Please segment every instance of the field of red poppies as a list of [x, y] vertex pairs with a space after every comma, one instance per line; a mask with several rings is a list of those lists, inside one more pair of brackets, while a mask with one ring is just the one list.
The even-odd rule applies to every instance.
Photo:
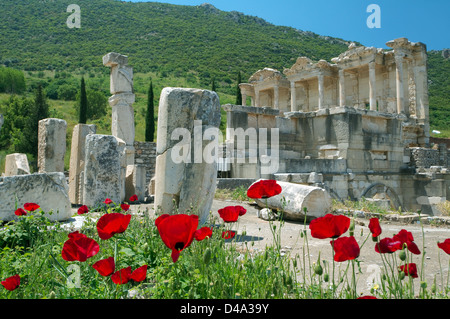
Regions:
[[[344, 215], [330, 214], [314, 219], [300, 231], [306, 247], [309, 236], [329, 242], [333, 260], [318, 260], [312, 265], [304, 260], [280, 253], [279, 235], [283, 228], [272, 225], [273, 244], [260, 253], [250, 253], [249, 249], [243, 250], [233, 243], [237, 232], [232, 228], [247, 211], [240, 205], [223, 207], [217, 211], [221, 219], [211, 217], [207, 225], [199, 225], [199, 217], [192, 212], [159, 213], [154, 219], [143, 213], [129, 213], [130, 204], [138, 199], [134, 194], [127, 202], [117, 204], [106, 198], [103, 206], [95, 209], [82, 205], [77, 212], [89, 220], [80, 230], [70, 232], [58, 223], [53, 223], [46, 219], [37, 203], [27, 203], [16, 209], [17, 220], [5, 224], [0, 232], [0, 299], [77, 298], [107, 299], [126, 298], [199, 298], [203, 299], [226, 298], [266, 299], [270, 298], [345, 299], [368, 298], [388, 299], [431, 298], [448, 298], [450, 291], [450, 238], [438, 244], [445, 270], [441, 269], [441, 277], [428, 284], [424, 279], [424, 264], [411, 263], [413, 254], [423, 259], [425, 247], [418, 247], [411, 232], [404, 228], [392, 237], [383, 237], [379, 219], [371, 218], [368, 227], [370, 232], [361, 244], [354, 237], [354, 220]], [[381, 286], [373, 290], [371, 295], [361, 295], [357, 290], [358, 260], [362, 246], [370, 239], [384, 266]], [[266, 198], [282, 193], [281, 187], [274, 180], [262, 180], [251, 185], [247, 191], [248, 198]], [[347, 265], [337, 270], [338, 263]], [[420, 289], [414, 289], [418, 280]]]

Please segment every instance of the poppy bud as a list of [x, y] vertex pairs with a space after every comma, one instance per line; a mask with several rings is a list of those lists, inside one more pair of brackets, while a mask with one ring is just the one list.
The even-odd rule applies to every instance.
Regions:
[[350, 236], [354, 236], [355, 224], [355, 220], [353, 219], [351, 219], [351, 222], [349, 228], [349, 234]]
[[329, 281], [329, 275], [327, 272], [324, 276], [324, 281], [327, 282]]
[[405, 261], [406, 259], [406, 253], [404, 249], [399, 252], [399, 256], [400, 260]]
[[203, 258], [204, 263], [207, 264], [210, 262], [211, 258], [211, 251], [208, 247], [205, 251]]
[[421, 288], [426, 289], [427, 287], [427, 282], [423, 281], [420, 283]]
[[314, 269], [315, 274], [319, 275], [320, 277], [323, 273], [323, 269], [320, 264], [320, 262]]
[[402, 272], [399, 272], [399, 279], [402, 280], [405, 278], [405, 274], [402, 270]]

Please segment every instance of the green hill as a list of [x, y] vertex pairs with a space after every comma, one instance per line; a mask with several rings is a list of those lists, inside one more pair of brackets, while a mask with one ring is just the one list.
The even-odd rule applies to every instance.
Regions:
[[[76, 119], [74, 109], [76, 94], [81, 76], [85, 77], [88, 89], [100, 91], [109, 97], [109, 68], [102, 66], [102, 56], [112, 51], [127, 55], [135, 73], [136, 113], [136, 140], [143, 140], [143, 128], [147, 88], [152, 77], [155, 91], [155, 101], [159, 100], [159, 92], [165, 86], [179, 86], [205, 88], [210, 89], [213, 78], [222, 103], [233, 103], [238, 72], [242, 72], [242, 77], [244, 81], [258, 69], [269, 67], [281, 70], [292, 65], [298, 56], [306, 56], [314, 60], [324, 59], [328, 61], [346, 50], [350, 41], [329, 37], [282, 26], [275, 26], [260, 18], [246, 15], [236, 11], [228, 12], [221, 11], [208, 4], [197, 6], [185, 6], [148, 2], [135, 3], [112, 0], [79, 0], [75, 2], [81, 8], [81, 28], [69, 28], [66, 23], [68, 16], [67, 8], [74, 0], [2, 0], [0, 14], [0, 65], [24, 71], [27, 87], [27, 94], [31, 94], [39, 83], [43, 86], [50, 100], [52, 114], [61, 116], [69, 122], [69, 132]], [[450, 120], [449, 112], [450, 106], [450, 60], [443, 57], [440, 51], [430, 51], [429, 56], [430, 116], [432, 129], [438, 129], [449, 134]], [[99, 127], [100, 132], [108, 132], [110, 123], [110, 113], [94, 121]]]

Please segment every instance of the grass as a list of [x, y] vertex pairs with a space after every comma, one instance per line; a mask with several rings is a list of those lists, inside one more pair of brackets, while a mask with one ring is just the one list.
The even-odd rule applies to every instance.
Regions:
[[[240, 232], [232, 239], [222, 239], [222, 231], [238, 228], [238, 224], [225, 224], [211, 213], [206, 226], [213, 228], [213, 236], [202, 241], [194, 240], [190, 246], [183, 250], [178, 261], [174, 264], [170, 257], [170, 251], [163, 243], [154, 222], [157, 215], [151, 217], [146, 211], [138, 211], [132, 215], [131, 221], [126, 231], [107, 240], [101, 240], [97, 233], [96, 222], [103, 213], [122, 212], [120, 207], [113, 204], [108, 208], [92, 210], [86, 216], [87, 220], [80, 231], [100, 244], [100, 252], [85, 262], [69, 262], [62, 259], [61, 252], [70, 230], [64, 228], [62, 223], [48, 221], [41, 211], [21, 217], [16, 221], [5, 223], [0, 231], [0, 280], [19, 273], [21, 277], [20, 287], [13, 291], [8, 291], [0, 286], [0, 299], [45, 299], [50, 298], [101, 299], [136, 298], [167, 299], [235, 299], [351, 299], [357, 297], [355, 278], [359, 264], [358, 259], [340, 263], [338, 268], [333, 260], [318, 260], [312, 263], [309, 257], [281, 253], [279, 239], [285, 222], [269, 222], [273, 236], [273, 244], [266, 246], [264, 250], [253, 249], [254, 243], [246, 237], [245, 231]], [[449, 274], [441, 270], [443, 289], [438, 291], [435, 284], [416, 292], [411, 278], [402, 278], [392, 265], [400, 264], [401, 253], [380, 257], [385, 265], [381, 287], [372, 292], [379, 298], [389, 299], [428, 298], [448, 298], [450, 294], [448, 283]], [[97, 261], [114, 255], [117, 270], [130, 266], [134, 269], [146, 264], [148, 268], [146, 279], [139, 283], [131, 281], [122, 285], [115, 285], [109, 277], [103, 277], [91, 266]], [[303, 240], [303, 251], [309, 251], [307, 224], [299, 225], [299, 235]], [[242, 198], [243, 188], [235, 191], [219, 192], [219, 196]]]

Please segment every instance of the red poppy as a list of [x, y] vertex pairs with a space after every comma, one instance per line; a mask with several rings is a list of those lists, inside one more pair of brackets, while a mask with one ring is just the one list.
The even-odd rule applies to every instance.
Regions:
[[224, 231], [222, 234], [222, 238], [225, 239], [230, 239], [235, 237], [236, 233], [235, 231], [229, 230], [228, 231]]
[[206, 238], [211, 238], [212, 236], [212, 229], [208, 227], [202, 227], [194, 232], [194, 237], [197, 241], [201, 241], [205, 239]]
[[129, 199], [130, 202], [133, 202], [138, 200], [138, 198], [136, 194], [132, 195]]
[[218, 210], [218, 212], [221, 218], [227, 223], [236, 222], [240, 216], [244, 215], [246, 213], [246, 209], [244, 207], [237, 205], [239, 206], [228, 206], [224, 208]]
[[12, 291], [19, 287], [20, 285], [20, 276], [16, 274], [16, 275], [7, 278], [3, 281], [1, 281], [1, 283], [4, 287], [6, 289], [10, 291]]
[[439, 248], [440, 248], [446, 253], [450, 255], [450, 237], [448, 240], [447, 238], [444, 242], [440, 243], [438, 242], [437, 244]]
[[250, 198], [269, 198], [276, 195], [280, 194], [282, 190], [281, 186], [274, 180], [259, 180], [251, 185], [248, 189], [247, 192], [247, 196]]
[[352, 260], [358, 257], [360, 253], [360, 248], [357, 242], [353, 236], [348, 237], [341, 237], [335, 240], [333, 246], [335, 254], [334, 255], [334, 260], [338, 262], [344, 262], [342, 261]]
[[131, 207], [129, 206], [131, 205], [123, 203], [119, 206], [121, 206], [122, 210], [127, 211], [129, 211], [127, 210]]
[[173, 251], [171, 255], [173, 262], [177, 261], [182, 250], [188, 247], [192, 242], [194, 238], [194, 234], [198, 226], [198, 221], [199, 217], [196, 215], [179, 214], [175, 215], [164, 214], [155, 219], [155, 224], [158, 230], [162, 240], [167, 247]]
[[89, 212], [89, 210], [87, 206], [86, 205], [82, 205], [81, 208], [80, 206], [77, 212], [80, 216], [81, 215]]
[[418, 247], [414, 242], [414, 239], [412, 233], [403, 229], [399, 232], [399, 233], [393, 236], [393, 239], [402, 243], [402, 248], [405, 243], [408, 249], [411, 253], [419, 255], [421, 253]]
[[111, 238], [114, 234], [123, 233], [127, 228], [129, 224], [131, 219], [131, 215], [127, 214], [117, 213], [108, 213], [110, 214], [105, 214], [98, 220], [97, 225], [97, 230], [100, 238], [104, 240]]
[[392, 253], [398, 250], [402, 249], [402, 243], [399, 241], [392, 238], [387, 237], [382, 239], [381, 239], [379, 243], [376, 243], [375, 247], [375, 251], [378, 253]]
[[350, 226], [350, 218], [343, 215], [338, 215], [326, 214], [325, 216], [316, 218], [311, 221], [309, 225], [311, 232], [311, 236], [315, 238], [321, 239], [330, 238], [337, 238], [348, 230]]
[[130, 266], [128, 267], [127, 267], [115, 272], [116, 273], [112, 274], [111, 279], [114, 283], [118, 285], [127, 283], [131, 278], [131, 266]]
[[23, 216], [28, 214], [27, 213], [24, 209], [20, 208], [19, 208], [15, 211], [15, 215], [19, 216]]
[[89, 258], [95, 255], [99, 252], [99, 246], [97, 242], [93, 239], [87, 237], [87, 236], [76, 231], [68, 235], [69, 239], [65, 242], [61, 254], [63, 259], [67, 261], [72, 261], [77, 260], [81, 262], [85, 261]]
[[363, 296], [356, 298], [359, 299], [378, 299], [374, 296], [366, 295], [368, 296]]
[[138, 282], [145, 280], [147, 272], [147, 265], [144, 265], [134, 270], [131, 274], [130, 278], [135, 281]]
[[377, 238], [382, 232], [379, 222], [378, 218], [371, 218], [369, 222], [369, 226], [368, 226], [372, 234], [372, 237]]
[[30, 212], [37, 210], [37, 209], [41, 207], [38, 204], [34, 203], [25, 203], [24, 206], [25, 209]]
[[101, 276], [108, 276], [112, 274], [114, 272], [115, 268], [115, 264], [113, 256], [108, 258], [104, 259], [98, 261], [91, 266], [98, 271]]
[[112, 203], [112, 200], [108, 198], [106, 198], [104, 202], [104, 203], [108, 205]]
[[401, 272], [402, 271], [407, 275], [411, 276], [413, 278], [418, 278], [417, 269], [416, 264], [414, 263], [410, 263], [408, 264], [399, 266]]

